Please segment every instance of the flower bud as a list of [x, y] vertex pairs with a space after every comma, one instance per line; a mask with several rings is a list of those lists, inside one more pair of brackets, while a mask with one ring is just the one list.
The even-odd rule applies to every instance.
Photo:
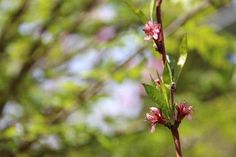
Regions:
[[155, 130], [156, 123], [157, 124], [165, 124], [165, 120], [164, 116], [163, 116], [161, 111], [160, 109], [155, 107], [151, 107], [150, 110], [150, 112], [148, 113], [146, 113], [146, 119], [150, 122], [151, 128], [151, 132], [154, 132]]
[[146, 23], [144, 28], [143, 30], [147, 36], [143, 39], [148, 40], [152, 39], [156, 41], [160, 40], [160, 31], [161, 25], [156, 23], [151, 22], [153, 21], [148, 21], [147, 25]]
[[181, 103], [176, 106], [177, 114], [176, 120], [179, 121], [181, 121], [186, 115], [189, 120], [193, 119], [192, 118], [191, 113], [192, 115], [192, 106], [191, 106], [184, 102]]

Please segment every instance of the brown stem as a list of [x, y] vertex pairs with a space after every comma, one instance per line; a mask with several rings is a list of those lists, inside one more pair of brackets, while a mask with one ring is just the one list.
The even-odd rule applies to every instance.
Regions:
[[180, 141], [178, 129], [177, 127], [173, 127], [170, 129], [172, 134], [175, 146], [176, 152], [176, 157], [182, 157], [182, 153]]
[[161, 28], [160, 29], [160, 42], [159, 40], [155, 40], [155, 43], [157, 47], [157, 50], [161, 53], [162, 57], [163, 64], [167, 63], [166, 62], [166, 54], [164, 40], [164, 35], [163, 28], [162, 19], [161, 8], [162, 0], [157, 0], [156, 13], [157, 23], [160, 24]]
[[[157, 50], [161, 53], [162, 57], [163, 64], [165, 65], [167, 58], [166, 59], [166, 54], [164, 40], [164, 36], [162, 20], [161, 8], [162, 0], [157, 0], [156, 13], [157, 23], [160, 24], [161, 28], [160, 29], [160, 40], [155, 40], [155, 43], [157, 47]], [[173, 138], [175, 146], [176, 152], [176, 157], [182, 157], [181, 145], [180, 142], [178, 128], [179, 123], [174, 123], [176, 124], [170, 127], [169, 127], [171, 131]], [[175, 83], [172, 83], [171, 88], [171, 105], [174, 105], [174, 94], [176, 90], [176, 88]]]

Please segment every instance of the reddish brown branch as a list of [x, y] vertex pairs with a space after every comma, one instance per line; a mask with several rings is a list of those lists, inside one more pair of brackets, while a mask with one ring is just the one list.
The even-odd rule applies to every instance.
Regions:
[[176, 152], [176, 157], [182, 157], [182, 153], [180, 141], [178, 129], [177, 127], [173, 127], [172, 126], [171, 131], [173, 138], [175, 146]]
[[157, 50], [161, 53], [162, 57], [162, 60], [165, 65], [166, 61], [166, 54], [164, 40], [164, 35], [163, 28], [162, 19], [161, 8], [162, 0], [157, 0], [156, 11], [156, 13], [157, 23], [160, 24], [161, 28], [160, 26], [160, 36], [161, 40], [159, 41], [155, 41], [157, 48]]
[[[156, 41], [158, 40], [155, 41], [157, 48], [157, 50], [161, 53], [162, 57], [163, 64], [165, 65], [167, 59], [166, 56], [165, 46], [164, 39], [164, 34], [162, 20], [162, 15], [161, 8], [162, 0], [157, 0], [156, 7], [156, 13], [157, 23], [161, 26], [160, 29], [160, 40]], [[179, 122], [175, 122], [175, 124], [173, 125], [167, 126], [171, 131], [173, 138], [175, 146], [176, 152], [176, 157], [182, 157], [182, 153], [178, 130]], [[170, 102], [171, 100], [171, 105], [174, 105], [174, 96], [176, 88], [175, 83], [172, 83], [171, 88], [171, 95]]]

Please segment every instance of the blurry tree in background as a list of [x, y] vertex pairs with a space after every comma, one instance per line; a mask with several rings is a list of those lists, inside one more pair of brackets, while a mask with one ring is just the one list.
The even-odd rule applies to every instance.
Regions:
[[[26, 157], [30, 156], [107, 157], [143, 157], [174, 156], [172, 141], [161, 126], [157, 134], [149, 134], [148, 126], [144, 121], [144, 114], [153, 103], [145, 95], [140, 83], [150, 81], [149, 74], [154, 75], [161, 67], [160, 55], [150, 51], [151, 44], [143, 41], [143, 19], [149, 16], [149, 2], [144, 0], [6, 0], [0, 0], [0, 126], [0, 157], [18, 156]], [[209, 26], [214, 21], [211, 17], [220, 11], [216, 24], [226, 19], [220, 17], [224, 14], [222, 10], [226, 7], [236, 8], [235, 1], [223, 0], [164, 0], [163, 9], [167, 50], [173, 57], [177, 54], [180, 38], [184, 33], [188, 32], [189, 52], [189, 57], [179, 82], [179, 89], [185, 89], [178, 92], [177, 99], [191, 100], [194, 107], [193, 120], [183, 125], [180, 132], [187, 136], [182, 137], [182, 141], [184, 156], [196, 157], [201, 156], [211, 156], [218, 157], [236, 155], [236, 104], [235, 100], [236, 76], [235, 70], [236, 58], [235, 35], [231, 31], [236, 29], [236, 18], [231, 18], [231, 23], [223, 25], [222, 29], [215, 29]], [[143, 14], [140, 10], [144, 10]]]

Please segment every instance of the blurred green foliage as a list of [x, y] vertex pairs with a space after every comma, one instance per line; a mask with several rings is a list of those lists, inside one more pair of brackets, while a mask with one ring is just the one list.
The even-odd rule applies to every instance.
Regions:
[[[24, 157], [52, 156], [85, 157], [143, 157], [174, 156], [174, 148], [170, 134], [164, 127], [158, 127], [156, 133], [150, 135], [148, 123], [144, 121], [144, 115], [153, 104], [151, 100], [144, 95], [141, 83], [150, 81], [149, 77], [145, 80], [144, 72], [149, 73], [148, 63], [151, 59], [160, 58], [159, 54], [151, 52], [152, 44], [143, 41], [144, 34], [142, 20], [135, 12], [149, 18], [150, 1], [140, 0], [55, 0], [51, 1], [41, 0], [0, 0], [0, 121], [0, 157], [7, 157], [15, 156]], [[204, 156], [214, 157], [231, 156], [236, 155], [236, 136], [235, 132], [236, 116], [235, 89], [236, 85], [235, 62], [230, 62], [235, 53], [235, 34], [231, 34], [226, 31], [217, 32], [208, 26], [208, 17], [226, 5], [226, 1], [214, 1], [213, 5], [209, 5], [192, 16], [172, 33], [166, 32], [166, 47], [169, 54], [174, 57], [178, 56], [179, 45], [182, 36], [187, 32], [188, 36], [189, 55], [179, 80], [177, 90], [177, 100], [185, 100], [194, 106], [193, 121], [184, 121], [180, 128], [180, 132], [184, 155], [193, 157]], [[171, 0], [163, 2], [163, 18], [166, 29], [173, 22], [183, 15], [187, 14], [195, 7], [201, 4], [202, 0], [192, 0], [188, 2]], [[137, 108], [122, 105], [128, 103], [137, 97], [130, 94], [131, 85], [128, 89], [117, 90], [119, 86], [128, 80], [140, 84], [142, 107], [133, 116], [129, 115]], [[124, 101], [118, 102], [118, 110], [122, 112], [114, 116], [110, 113], [111, 107], [117, 103], [113, 100], [110, 106], [104, 106], [103, 101], [110, 97], [118, 96], [125, 97]], [[104, 113], [103, 121], [90, 121], [86, 118], [100, 113]], [[100, 124], [105, 127], [106, 131], [99, 129]], [[129, 2], [129, 6], [124, 2]], [[155, 72], [157, 67], [153, 67]]]

